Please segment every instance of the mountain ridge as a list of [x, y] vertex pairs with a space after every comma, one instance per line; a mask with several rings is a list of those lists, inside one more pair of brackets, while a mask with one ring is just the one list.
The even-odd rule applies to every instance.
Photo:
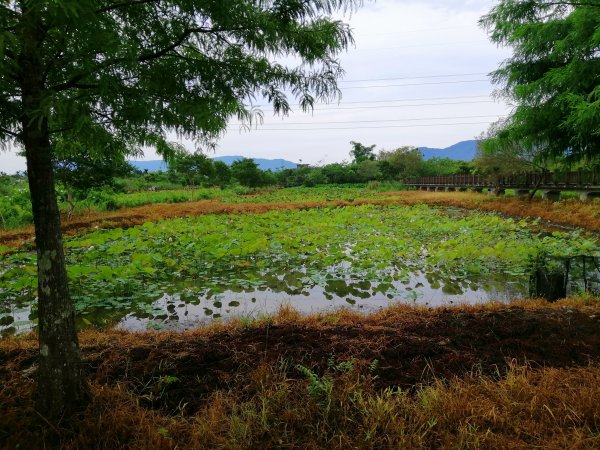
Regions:
[[[444, 148], [419, 147], [425, 160], [437, 157], [440, 158], [447, 158], [455, 160], [460, 160], [469, 161], [473, 160], [476, 154], [477, 144], [477, 140], [465, 140]], [[249, 158], [253, 159], [261, 170], [267, 170], [276, 171], [296, 168], [297, 164], [288, 160], [280, 158], [273, 159], [259, 158]], [[153, 160], [149, 161], [128, 161], [133, 165], [140, 170], [148, 170], [148, 172], [155, 172], [168, 170], [167, 164], [161, 160]], [[211, 158], [216, 161], [221, 161], [230, 166], [233, 162], [246, 158], [238, 155], [228, 155]]]
[[[293, 169], [297, 167], [296, 163], [283, 159], [249, 158], [253, 159], [261, 170], [265, 170], [277, 171], [287, 169]], [[146, 170], [149, 172], [168, 171], [168, 165], [162, 160], [139, 161], [131, 160], [128, 162], [138, 169], [143, 171]], [[215, 161], [220, 161], [224, 162], [228, 165], [230, 165], [234, 162], [246, 158], [242, 156], [235, 155], [233, 156], [223, 156], [211, 158]]]
[[437, 148], [421, 147], [418, 149], [422, 152], [424, 160], [427, 160], [436, 157], [443, 158], [447, 158], [455, 160], [460, 160], [469, 161], [473, 160], [476, 154], [478, 140], [466, 140], [457, 143], [445, 148]]

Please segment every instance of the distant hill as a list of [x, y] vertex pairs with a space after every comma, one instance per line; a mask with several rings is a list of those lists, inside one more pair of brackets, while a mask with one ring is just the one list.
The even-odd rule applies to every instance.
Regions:
[[[477, 140], [466, 140], [458, 143], [446, 148], [435, 148], [421, 147], [420, 149], [425, 160], [437, 157], [458, 160], [470, 161], [474, 159], [476, 152]], [[283, 159], [275, 159], [253, 158], [261, 170], [270, 170], [275, 172], [280, 170], [289, 169], [293, 169], [297, 167], [296, 163]], [[150, 161], [128, 161], [135, 167], [143, 171], [147, 169], [150, 172], [166, 171], [168, 168], [165, 162], [161, 160], [154, 160]], [[213, 158], [214, 160], [224, 162], [229, 165], [238, 160], [244, 159], [244, 156], [222, 156]]]
[[161, 160], [153, 160], [149, 161], [127, 161], [136, 168], [142, 171], [147, 170], [150, 172], [167, 171], [167, 166], [165, 162]]
[[[266, 170], [277, 171], [285, 169], [293, 169], [297, 167], [297, 164], [287, 160], [281, 159], [271, 159], [253, 158], [256, 163], [261, 170]], [[150, 172], [167, 171], [168, 168], [165, 162], [161, 160], [153, 160], [149, 161], [130, 161], [128, 162], [141, 171], [147, 170]], [[238, 160], [245, 159], [241, 156], [222, 156], [213, 158], [215, 160], [224, 162], [229, 165]]]
[[436, 157], [453, 159], [454, 160], [459, 160], [470, 161], [474, 159], [476, 152], [477, 144], [477, 140], [466, 140], [468, 141], [463, 141], [446, 148], [441, 149], [439, 148], [435, 148], [421, 147], [420, 149], [425, 160]]
[[[295, 169], [297, 166], [297, 164], [287, 160], [283, 159], [274, 159], [252, 158], [261, 170], [266, 170], [277, 171], [287, 169]], [[245, 158], [242, 156], [223, 156], [212, 158], [215, 160], [224, 162], [229, 165], [236, 161], [240, 160]]]

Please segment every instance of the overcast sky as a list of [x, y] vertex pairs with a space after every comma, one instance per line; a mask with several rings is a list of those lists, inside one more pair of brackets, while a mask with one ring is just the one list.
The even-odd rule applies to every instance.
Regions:
[[[472, 139], [481, 134], [493, 122], [511, 110], [507, 105], [492, 98], [493, 88], [487, 75], [509, 55], [508, 49], [499, 49], [488, 41], [486, 34], [478, 25], [478, 19], [497, 2], [489, 0], [423, 0], [417, 1], [379, 0], [365, 6], [348, 18], [354, 33], [356, 45], [340, 58], [346, 74], [339, 84], [343, 97], [339, 104], [318, 105], [312, 114], [297, 112], [285, 118], [273, 116], [268, 107], [263, 108], [265, 120], [262, 126], [249, 132], [240, 130], [234, 120], [215, 152], [210, 156], [239, 155], [247, 157], [282, 158], [297, 162], [319, 164], [349, 160], [350, 140], [369, 145], [376, 144], [378, 150], [407, 146], [446, 147], [463, 140]], [[11, 173], [25, 168], [24, 159], [6, 151], [0, 154], [0, 171]], [[143, 159], [159, 159], [152, 151], [148, 151]], [[186, 145], [192, 152], [195, 146], [187, 141]]]

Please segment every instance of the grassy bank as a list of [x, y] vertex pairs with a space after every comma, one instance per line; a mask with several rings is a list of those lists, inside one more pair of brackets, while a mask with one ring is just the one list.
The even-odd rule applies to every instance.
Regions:
[[[578, 200], [566, 200], [554, 203], [538, 199], [531, 201], [508, 197], [504, 198], [475, 193], [406, 191], [390, 192], [380, 192], [373, 190], [341, 187], [331, 192], [317, 188], [299, 188], [272, 190], [242, 196], [236, 195], [198, 201], [187, 201], [176, 203], [149, 204], [106, 212], [90, 211], [74, 216], [71, 220], [63, 219], [63, 232], [68, 235], [78, 234], [91, 228], [125, 228], [157, 220], [182, 217], [190, 217], [209, 214], [249, 214], [277, 210], [287, 210], [371, 204], [380, 205], [411, 205], [424, 204], [436, 206], [446, 206], [491, 212], [497, 212], [515, 217], [542, 221], [600, 232], [600, 203], [595, 202], [583, 203]], [[27, 226], [19, 228], [0, 230], [0, 246], [15, 246], [33, 237], [33, 226]]]
[[572, 299], [554, 304], [534, 301], [505, 305], [445, 308], [436, 310], [396, 307], [366, 317], [343, 311], [315, 316], [302, 316], [287, 308], [275, 316], [251, 322], [238, 321], [181, 334], [163, 333], [83, 332], [81, 339], [85, 368], [90, 380], [92, 402], [79, 419], [67, 424], [48, 424], [31, 409], [36, 347], [35, 337], [0, 340], [0, 445], [6, 448], [58, 446], [62, 448], [528, 448], [597, 448], [600, 444], [600, 304], [595, 299]]

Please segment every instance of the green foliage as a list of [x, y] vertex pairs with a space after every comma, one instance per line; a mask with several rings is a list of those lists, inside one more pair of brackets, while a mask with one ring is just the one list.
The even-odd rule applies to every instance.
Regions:
[[421, 176], [446, 176], [464, 174], [471, 174], [474, 170], [474, 166], [472, 162], [456, 160], [445, 158], [435, 157], [423, 161], [421, 167]]
[[[324, 293], [324, 307], [328, 298], [369, 306], [368, 299], [377, 295], [396, 301], [419, 299], [419, 289], [414, 279], [419, 276], [433, 288], [455, 295], [478, 286], [492, 291], [503, 289], [508, 281], [528, 280], [530, 260], [543, 251], [548, 257], [598, 254], [597, 243], [578, 233], [555, 233], [542, 235], [530, 230], [525, 222], [518, 222], [489, 214], [455, 212], [423, 206], [413, 207], [358, 206], [354, 207], [313, 209], [304, 211], [275, 211], [258, 215], [214, 215], [149, 223], [128, 229], [100, 230], [66, 240], [71, 288], [79, 317], [97, 325], [112, 324], [128, 313], [140, 318], [167, 318], [175, 315], [175, 305], [192, 303], [203, 306], [207, 317], [217, 318], [240, 305], [236, 300], [222, 297], [225, 291], [259, 294], [267, 289], [282, 296], [303, 296], [316, 289]], [[31, 305], [36, 295], [36, 256], [26, 248], [18, 252], [4, 255], [0, 261], [0, 314], [10, 314], [11, 308]], [[332, 196], [328, 189], [297, 188], [270, 192], [250, 201], [308, 199], [311, 191]], [[333, 190], [338, 199], [361, 193], [354, 188], [340, 187]], [[170, 300], [156, 304], [167, 293]]]
[[245, 158], [244, 159], [236, 161], [231, 165], [231, 175], [243, 186], [254, 188], [271, 184], [274, 184], [274, 178], [270, 177], [267, 173], [259, 169], [253, 159]]
[[192, 154], [187, 153], [184, 149], [175, 153], [169, 160], [169, 172], [180, 176], [186, 185], [191, 186], [205, 186], [213, 184], [215, 179], [215, 168], [211, 159], [203, 153], [198, 151]]
[[358, 162], [357, 173], [361, 177], [361, 181], [370, 181], [375, 180], [380, 178], [381, 174], [379, 168], [378, 162], [373, 160], [365, 160], [359, 163]]
[[323, 174], [327, 179], [329, 183], [334, 184], [355, 183], [358, 179], [356, 172], [356, 165], [351, 165], [335, 163], [324, 166], [321, 170]]
[[0, 178], [0, 228], [12, 228], [31, 223], [33, 219], [31, 211], [31, 204], [29, 190], [25, 177], [16, 175], [12, 176], [2, 175]]
[[307, 389], [312, 398], [323, 406], [326, 412], [328, 412], [331, 406], [333, 386], [334, 382], [332, 378], [328, 376], [320, 377], [308, 368], [297, 364], [296, 369], [304, 375], [308, 379], [309, 383]]
[[[25, 67], [20, 64], [23, 28], [44, 29], [43, 35], [29, 37], [38, 40], [35, 57], [45, 77], [36, 120], [47, 120], [56, 146], [61, 142], [83, 142], [82, 151], [90, 153], [108, 146], [121, 152], [134, 153], [143, 145], [154, 145], [161, 154], [172, 154], [174, 149], [167, 140], [166, 133], [170, 131], [210, 144], [221, 135], [232, 115], [248, 121], [258, 114], [248, 106], [248, 99], [260, 93], [277, 111], [285, 114], [291, 109], [285, 92], [290, 92], [304, 109], [309, 109], [316, 99], [330, 100], [338, 95], [336, 80], [343, 72], [335, 56], [353, 42], [349, 27], [342, 22], [331, 18], [335, 11], [353, 9], [361, 3], [357, 0], [258, 2], [251, 0], [240, 0], [223, 2], [184, 0], [124, 2], [81, 0], [62, 0], [53, 2], [4, 2], [0, 4], [0, 117], [0, 140], [12, 139], [18, 132], [20, 125], [20, 78]], [[307, 65], [287, 66], [272, 60], [288, 54]]]
[[513, 53], [493, 75], [494, 82], [500, 86], [505, 97], [517, 105], [512, 115], [505, 121], [497, 125], [491, 138], [500, 140], [500, 146], [504, 143], [515, 145], [529, 153], [545, 156], [564, 157], [576, 161], [586, 158], [596, 158], [600, 152], [600, 69], [598, 54], [600, 43], [600, 3], [596, 0], [585, 2], [556, 2], [549, 0], [518, 1], [502, 0], [479, 22], [488, 31], [491, 39], [496, 44], [512, 47]]
[[[139, 192], [116, 192], [111, 188], [91, 189], [75, 203], [75, 213], [113, 210], [150, 204], [167, 203], [179, 203], [193, 201], [214, 199], [232, 203], [285, 202], [303, 201], [309, 198], [317, 201], [350, 200], [372, 198], [376, 192], [401, 190], [402, 186], [395, 184], [379, 184], [376, 189], [372, 186], [366, 190], [360, 185], [329, 185], [325, 188], [299, 188], [258, 190], [244, 186], [232, 185], [222, 188], [197, 188], [193, 190], [183, 189], [178, 185], [168, 181], [168, 173], [147, 173], [134, 178], [123, 178], [115, 180], [114, 184], [119, 184], [123, 190], [131, 190]], [[24, 177], [7, 177], [12, 182], [0, 185], [0, 187], [6, 194], [0, 198], [0, 228], [12, 228], [32, 223], [31, 204], [29, 191]], [[59, 184], [57, 191], [62, 211], [67, 210], [68, 206], [65, 200], [67, 196], [66, 192]], [[309, 177], [315, 172], [309, 171]], [[161, 187], [168, 190], [160, 190]]]
[[374, 151], [376, 145], [366, 146], [358, 142], [351, 141], [352, 149], [349, 154], [353, 157], [353, 162], [357, 164], [361, 163], [365, 161], [374, 161], [376, 158]]
[[214, 173], [214, 177], [213, 182], [217, 185], [222, 187], [226, 186], [230, 183], [232, 176], [230, 167], [225, 163], [221, 161], [213, 161]]
[[378, 158], [380, 162], [382, 170], [386, 179], [403, 179], [408, 177], [419, 176], [421, 173], [421, 169], [423, 162], [422, 155], [419, 149], [415, 147], [401, 147], [392, 151], [382, 150], [379, 154]]
[[74, 193], [77, 199], [83, 199], [88, 191], [105, 187], [109, 187], [113, 188], [117, 187], [116, 180], [117, 177], [124, 177], [133, 173], [133, 167], [125, 160], [123, 155], [109, 153], [101, 154], [96, 156], [85, 152], [79, 152], [76, 154], [55, 159], [55, 175], [57, 180]]

